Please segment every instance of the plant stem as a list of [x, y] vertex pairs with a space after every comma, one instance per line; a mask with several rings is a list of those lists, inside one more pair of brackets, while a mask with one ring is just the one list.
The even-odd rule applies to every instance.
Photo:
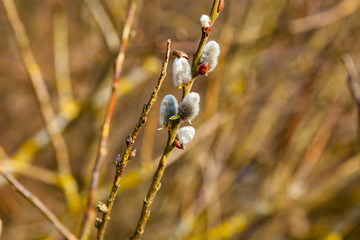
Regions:
[[[167, 143], [157, 169], [155, 173], [151, 184], [147, 194], [144, 200], [142, 211], [138, 222], [137, 226], [133, 235], [130, 239], [135, 240], [140, 238], [144, 231], [145, 226], [150, 215], [151, 207], [156, 194], [159, 189], [161, 185], [161, 181], [166, 165], [169, 156], [174, 148], [174, 142], [178, 128], [180, 127], [180, 121], [173, 121], [170, 127]], [[196, 71], [195, 71], [199, 61], [202, 52], [210, 33], [205, 33], [203, 30], [201, 39], [197, 50], [194, 55], [192, 65], [192, 79], [187, 86], [183, 86], [183, 94], [182, 98], [184, 98], [191, 90], [193, 83], [197, 76]], [[212, 26], [218, 15], [217, 11], [220, 0], [214, 0], [210, 14], [211, 18]]]
[[157, 98], [158, 93], [166, 76], [166, 70], [168, 65], [170, 54], [170, 47], [171, 43], [170, 38], [167, 42], [167, 46], [166, 55], [158, 82], [155, 88], [152, 93], [148, 103], [144, 105], [143, 110], [139, 119], [134, 129], [132, 134], [128, 137], [126, 142], [127, 146], [123, 155], [120, 161], [116, 166], [116, 172], [112, 188], [106, 205], [108, 210], [108, 211], [104, 212], [102, 218], [100, 224], [99, 222], [97, 239], [103, 239], [107, 224], [110, 219], [110, 214], [117, 194], [120, 186], [121, 177], [127, 164], [130, 159], [130, 155], [137, 136], [140, 131], [142, 126], [146, 123], [148, 115], [151, 109]]
[[[46, 217], [63, 236], [70, 240], [75, 240], [77, 239], [60, 221], [50, 209], [48, 209], [46, 205], [36, 196], [30, 192], [19, 182], [8, 172], [1, 166], [0, 167], [0, 173], [16, 190], [32, 204]], [[1, 232], [1, 220], [0, 222], [0, 234]]]
[[92, 173], [90, 186], [89, 188], [87, 206], [85, 216], [82, 227], [81, 234], [81, 239], [88, 239], [95, 216], [95, 209], [94, 209], [99, 180], [101, 167], [103, 165], [107, 149], [107, 145], [110, 128], [111, 121], [115, 106], [118, 83], [122, 69], [123, 64], [125, 57], [125, 53], [129, 39], [130, 31], [134, 16], [136, 8], [136, 3], [132, 0], [124, 27], [122, 36], [122, 40], [120, 49], [116, 60], [112, 86], [112, 90], [104, 122], [102, 127], [100, 141], [94, 166]]
[[[192, 78], [187, 85], [183, 87], [183, 98], [189, 93], [190, 93], [192, 86], [198, 74], [196, 73], [196, 69], [198, 65], [203, 49], [209, 37], [210, 33], [210, 32], [207, 33], [203, 31], [201, 37], [197, 50], [193, 56], [192, 67], [191, 65]], [[217, 11], [220, 0], [214, 0], [211, 11], [210, 10], [211, 27], [212, 27], [219, 14]]]
[[133, 235], [130, 239], [140, 239], [140, 237], [144, 231], [144, 228], [148, 219], [150, 215], [151, 207], [156, 194], [159, 189], [160, 189], [161, 185], [160, 181], [164, 173], [168, 158], [170, 154], [174, 148], [173, 143], [175, 139], [176, 134], [179, 124], [178, 122], [177, 127], [175, 127], [171, 130], [169, 130], [169, 134], [167, 143], [162, 156], [159, 162], [159, 164], [148, 192], [144, 200], [143, 206], [140, 218], [138, 222], [137, 226]]

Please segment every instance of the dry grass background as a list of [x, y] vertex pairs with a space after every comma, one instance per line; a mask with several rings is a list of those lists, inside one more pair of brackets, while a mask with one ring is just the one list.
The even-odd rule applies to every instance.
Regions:
[[[347, 73], [341, 61], [343, 53], [349, 53], [360, 71], [360, 5], [357, 0], [291, 0], [226, 0], [224, 9], [214, 26], [210, 39], [218, 41], [222, 50], [219, 65], [207, 78], [199, 76], [192, 91], [200, 92], [201, 98], [201, 114], [193, 123], [197, 131], [195, 138], [184, 151], [176, 150], [172, 154], [143, 239], [321, 239], [327, 240], [360, 239], [360, 193], [359, 170], [360, 163], [356, 108], [345, 83]], [[44, 77], [51, 97], [51, 103], [64, 122], [63, 134], [70, 156], [72, 170], [79, 185], [81, 196], [85, 198], [98, 143], [100, 131], [110, 90], [113, 66], [118, 44], [102, 15], [101, 9], [116, 32], [120, 34], [126, 14], [128, 1], [108, 0], [60, 1], [16, 0], [15, 4], [29, 39], [32, 51]], [[71, 230], [78, 233], [83, 211], [78, 210], [68, 211], [57, 177], [55, 155], [44, 134], [34, 140], [33, 136], [44, 128], [38, 104], [3, 4], [0, 4], [0, 126], [1, 164], [14, 173], [19, 181], [46, 203]], [[172, 39], [172, 48], [183, 50], [191, 56], [196, 49], [200, 35], [199, 17], [209, 12], [212, 2], [208, 0], [190, 1], [140, 1], [120, 83], [120, 93], [111, 128], [106, 164], [102, 172], [99, 201], [107, 198], [114, 172], [112, 160], [117, 154], [123, 152], [125, 139], [133, 128], [156, 83], [168, 38]], [[166, 141], [166, 132], [157, 131], [159, 100], [150, 114], [149, 121], [136, 142], [137, 156], [129, 164], [124, 174], [121, 191], [116, 201], [106, 235], [106, 239], [125, 239], [133, 232], [155, 167]], [[1, 178], [0, 199], [0, 218], [3, 223], [2, 239], [62, 239], [59, 235], [37, 210], [18, 195]], [[158, 100], [170, 93], [180, 98], [181, 92], [172, 86], [171, 66]], [[71, 81], [71, 89], [65, 84]], [[60, 55], [59, 62], [53, 59]]]

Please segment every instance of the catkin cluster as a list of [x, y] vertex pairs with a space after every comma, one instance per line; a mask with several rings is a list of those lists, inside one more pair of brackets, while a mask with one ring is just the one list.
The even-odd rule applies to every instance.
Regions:
[[[190, 65], [188, 56], [185, 52], [177, 50], [172, 51], [175, 58], [173, 64], [173, 84], [177, 87], [181, 88], [187, 86], [198, 75], [205, 75], [214, 70], [218, 62], [218, 57], [220, 54], [220, 49], [219, 44], [215, 41], [210, 41], [205, 44], [197, 66], [194, 69], [194, 73], [193, 73]], [[190, 123], [199, 114], [200, 108], [200, 95], [195, 92], [191, 92], [185, 96], [179, 104], [176, 98], [170, 94], [165, 96], [161, 103], [159, 121], [162, 127], [160, 129], [170, 128], [173, 122], [174, 121], [186, 121]], [[174, 146], [180, 149], [184, 149], [186, 144], [192, 140], [195, 134], [195, 129], [191, 126], [184, 126], [186, 127], [179, 128], [176, 135]], [[212, 23], [210, 17], [206, 15], [202, 15], [200, 19], [203, 34], [208, 34], [211, 30]]]

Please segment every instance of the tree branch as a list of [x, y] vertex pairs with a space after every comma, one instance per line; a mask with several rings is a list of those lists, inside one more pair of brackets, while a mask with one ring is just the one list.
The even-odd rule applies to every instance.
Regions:
[[22, 57], [26, 69], [28, 73], [38, 101], [42, 117], [44, 122], [56, 155], [57, 162], [60, 181], [61, 186], [65, 194], [70, 211], [77, 212], [78, 208], [80, 205], [80, 199], [78, 193], [78, 186], [71, 172], [69, 156], [65, 140], [61, 133], [61, 128], [56, 119], [56, 115], [50, 103], [50, 96], [47, 90], [45, 82], [39, 66], [36, 61], [30, 46], [29, 40], [26, 34], [24, 26], [22, 23], [13, 0], [4, 0], [2, 2], [6, 11], [11, 26], [14, 32]]
[[[0, 173], [16, 190], [32, 204], [46, 217], [63, 236], [70, 240], [77, 240], [77, 239], [60, 221], [44, 203], [33, 194], [30, 192], [19, 182], [8, 172], [1, 166], [0, 167]], [[1, 220], [0, 222], [0, 236], [1, 234]]]
[[168, 38], [167, 45], [166, 56], [164, 61], [159, 79], [157, 84], [155, 88], [152, 93], [148, 103], [144, 105], [142, 113], [131, 135], [127, 137], [126, 142], [127, 145], [124, 153], [121, 159], [117, 159], [114, 163], [116, 164], [116, 172], [111, 192], [106, 205], [107, 207], [107, 211], [103, 213], [102, 219], [99, 223], [98, 228], [98, 239], [103, 240], [107, 224], [110, 219], [110, 214], [117, 194], [119, 189], [121, 177], [128, 162], [133, 156], [131, 156], [132, 148], [134, 144], [138, 134], [140, 131], [142, 126], [146, 123], [148, 115], [151, 109], [157, 98], [158, 93], [166, 76], [166, 72], [169, 60], [170, 54], [170, 46], [171, 42]]
[[123, 64], [125, 57], [125, 53], [129, 39], [130, 33], [131, 28], [135, 13], [136, 7], [136, 3], [132, 0], [124, 27], [123, 31], [122, 36], [121, 46], [115, 63], [115, 69], [113, 78], [112, 89], [110, 98], [104, 122], [102, 127], [99, 146], [98, 148], [97, 155], [92, 173], [90, 186], [89, 188], [87, 206], [82, 228], [81, 233], [81, 239], [88, 239], [95, 216], [95, 202], [98, 186], [100, 174], [100, 171], [104, 161], [107, 149], [107, 145], [110, 128], [111, 121], [115, 106], [118, 83], [122, 69]]
[[[156, 194], [159, 189], [161, 185], [161, 181], [167, 162], [169, 156], [174, 148], [174, 142], [178, 128], [180, 127], [180, 121], [172, 121], [169, 129], [169, 133], [167, 143], [157, 169], [155, 173], [151, 184], [147, 194], [144, 200], [142, 211], [138, 222], [137, 226], [133, 235], [130, 239], [134, 239], [135, 240], [140, 238], [144, 231], [145, 226], [150, 215], [151, 207]], [[183, 87], [183, 99], [191, 90], [191, 88], [197, 76], [195, 70], [197, 66], [204, 47], [208, 38], [210, 33], [203, 31], [201, 39], [197, 50], [194, 55], [192, 65], [192, 79], [187, 86]], [[222, 5], [224, 2], [220, 0], [214, 0], [210, 14], [211, 22], [212, 26], [217, 18], [220, 11], [218, 11], [220, 2]]]

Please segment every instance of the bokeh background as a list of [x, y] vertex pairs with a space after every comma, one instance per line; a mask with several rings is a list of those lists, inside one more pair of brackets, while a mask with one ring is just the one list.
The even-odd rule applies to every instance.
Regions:
[[[192, 123], [197, 132], [194, 140], [187, 145], [184, 151], [175, 149], [171, 156], [160, 190], [155, 199], [143, 239], [250, 239], [254, 240], [317, 239], [331, 240], [360, 239], [360, 189], [359, 172], [360, 162], [356, 106], [346, 86], [347, 71], [341, 60], [347, 52], [360, 70], [360, 0], [225, 0], [225, 7], [213, 27], [210, 38], [220, 43], [221, 51], [218, 67], [206, 77], [198, 77], [192, 89], [201, 95], [201, 113]], [[79, 232], [92, 167], [94, 163], [102, 124], [111, 88], [113, 65], [129, 3], [124, 0], [49, 0], [2, 0], [0, 8], [0, 125], [1, 165], [14, 174], [16, 178], [48, 205], [51, 210], [75, 233]], [[139, 2], [119, 86], [118, 99], [109, 137], [108, 152], [101, 174], [99, 200], [106, 201], [114, 174], [113, 158], [124, 150], [126, 136], [130, 134], [157, 81], [164, 57], [167, 38], [172, 39], [172, 49], [184, 50], [190, 57], [195, 52], [201, 33], [199, 19], [202, 14], [209, 14], [212, 0], [152, 0]], [[160, 100], [167, 94], [173, 94], [180, 100], [182, 92], [172, 85], [172, 60], [171, 56], [167, 77], [159, 94], [159, 98], [136, 142], [137, 156], [127, 166], [106, 234], [106, 239], [126, 239], [133, 233], [142, 207], [142, 202], [167, 139], [167, 131], [157, 131]], [[49, 140], [23, 56], [32, 53], [45, 80], [51, 103], [57, 115], [70, 159], [72, 172], [77, 182], [82, 203], [77, 207], [69, 208], [59, 183], [56, 158]], [[19, 195], [1, 177], [0, 182], [0, 218], [3, 223], [2, 239], [62, 239], [52, 225], [30, 204]], [[29, 49], [20, 48], [12, 26], [20, 29], [22, 24], [30, 45]], [[19, 15], [20, 25], [10, 18], [4, 7], [5, 2], [14, 2]]]

